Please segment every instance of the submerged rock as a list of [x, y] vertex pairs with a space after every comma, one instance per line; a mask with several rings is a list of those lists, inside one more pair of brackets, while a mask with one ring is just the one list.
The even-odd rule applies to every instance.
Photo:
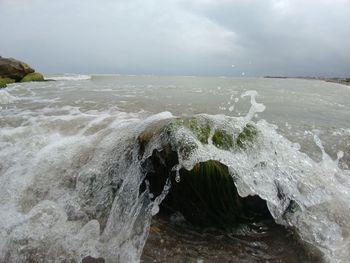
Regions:
[[221, 149], [227, 150], [235, 146], [235, 143], [233, 139], [233, 136], [231, 135], [226, 131], [222, 129], [216, 129], [212, 138], [213, 144], [217, 147]]
[[[146, 179], [149, 183], [150, 190], [154, 196], [159, 196], [162, 192], [166, 183], [170, 178], [171, 186], [170, 191], [161, 205], [168, 212], [180, 211], [188, 221], [201, 226], [209, 226], [213, 225], [224, 228], [232, 226], [245, 220], [263, 217], [270, 217], [265, 201], [257, 197], [240, 198], [228, 167], [216, 160], [210, 160], [195, 164], [190, 171], [183, 168], [177, 172], [174, 168], [180, 161], [189, 159], [196, 150], [203, 146], [211, 144], [221, 150], [230, 151], [245, 151], [258, 135], [255, 125], [249, 124], [240, 131], [234, 132], [232, 128], [221, 125], [204, 116], [200, 115], [189, 118], [179, 118], [164, 120], [148, 126], [138, 137], [140, 145], [140, 154], [143, 155], [148, 146], [161, 139], [161, 150], [153, 150], [143, 164], [146, 172]], [[178, 176], [182, 180], [176, 180]], [[141, 190], [145, 189], [145, 184]]]
[[141, 153], [142, 154], [149, 143], [153, 140], [161, 138], [163, 147], [169, 147], [174, 151], [178, 153], [182, 159], [186, 159], [190, 157], [193, 152], [198, 148], [199, 144], [206, 145], [211, 143], [216, 147], [222, 150], [235, 150], [244, 149], [255, 141], [258, 134], [256, 127], [252, 124], [247, 124], [240, 133], [238, 129], [235, 133], [232, 129], [221, 125], [214, 124], [212, 120], [202, 115], [197, 115], [192, 117], [186, 117], [162, 120], [148, 126], [138, 137]]
[[160, 152], [155, 150], [153, 154], [145, 164], [148, 168], [151, 167], [146, 176], [146, 180], [148, 180], [151, 193], [155, 196], [160, 195], [167, 180], [170, 179], [171, 183], [170, 191], [161, 204], [161, 212], [168, 214], [178, 211], [190, 222], [195, 225], [202, 227], [214, 226], [221, 228], [229, 228], [235, 226], [239, 223], [272, 218], [269, 212], [265, 201], [257, 196], [251, 196], [244, 198], [240, 197], [231, 175], [228, 170], [228, 167], [215, 160], [210, 160], [206, 162], [197, 163], [190, 172], [185, 169], [180, 169], [181, 181], [176, 183], [176, 172], [171, 169], [177, 162], [177, 157], [174, 151], [170, 153], [164, 150]]
[[193, 116], [195, 117], [187, 118], [182, 118], [176, 119], [175, 124], [175, 126], [180, 127], [178, 126], [183, 126], [187, 128], [192, 131], [199, 141], [204, 144], [208, 144], [208, 141], [211, 130], [211, 128], [213, 124], [210, 120], [201, 116]]
[[244, 128], [242, 132], [238, 135], [237, 140], [237, 144], [241, 147], [243, 148], [248, 144], [253, 142], [257, 135], [257, 132], [256, 127], [251, 124], [247, 124]]
[[94, 258], [90, 256], [83, 258], [82, 263], [105, 263], [105, 262], [104, 258]]

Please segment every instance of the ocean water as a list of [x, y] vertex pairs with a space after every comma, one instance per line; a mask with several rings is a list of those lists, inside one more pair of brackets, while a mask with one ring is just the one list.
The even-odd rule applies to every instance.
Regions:
[[[312, 80], [214, 77], [198, 77], [194, 76], [176, 77], [152, 76], [86, 75], [65, 74], [46, 76], [57, 81], [13, 84], [0, 92], [0, 262], [81, 262], [85, 257], [102, 258], [107, 262], [161, 262], [165, 260], [185, 261], [184, 254], [194, 262], [212, 262], [217, 255], [222, 261], [245, 262], [304, 262], [308, 254], [317, 255], [318, 260], [326, 262], [347, 262], [350, 255], [350, 171], [350, 87], [342, 85]], [[185, 139], [195, 144], [196, 151], [185, 157], [178, 151], [179, 163], [172, 168], [175, 173], [181, 169], [191, 170], [196, 163], [215, 160], [227, 166], [241, 197], [258, 196], [265, 201], [275, 224], [271, 229], [271, 237], [262, 240], [259, 234], [238, 240], [251, 249], [234, 250], [234, 246], [212, 248], [214, 243], [228, 244], [225, 239], [233, 233], [211, 232], [207, 234], [214, 241], [205, 244], [206, 250], [201, 255], [196, 248], [203, 247], [203, 237], [197, 234], [205, 230], [194, 230], [183, 222], [179, 226], [178, 220], [163, 221], [157, 218], [160, 205], [171, 185], [165, 185], [163, 193], [156, 198], [147, 190], [139, 191], [146, 177], [142, 164], [156, 150], [161, 150], [164, 145], [163, 136], [154, 136], [141, 154], [138, 138], [143, 131], [166, 120], [193, 116], [210, 121], [214, 127], [221, 127], [234, 135], [248, 123], [257, 127], [258, 138], [252, 147], [243, 151], [216, 148], [213, 143], [203, 144], [186, 128], [175, 134], [175, 140]], [[155, 233], [160, 232], [171, 241], [169, 247], [175, 247], [185, 239], [178, 233], [186, 233], [185, 240], [192, 240], [179, 251], [168, 248], [168, 258], [164, 258]], [[294, 249], [305, 248], [305, 254], [294, 258], [289, 251], [290, 232], [298, 246]], [[274, 255], [279, 245], [284, 252], [280, 255]], [[281, 242], [270, 242], [275, 237], [280, 237]], [[254, 247], [254, 236], [261, 244]], [[218, 243], [217, 236], [226, 236]], [[292, 204], [296, 209], [289, 209]], [[165, 227], [158, 231], [160, 225]]]

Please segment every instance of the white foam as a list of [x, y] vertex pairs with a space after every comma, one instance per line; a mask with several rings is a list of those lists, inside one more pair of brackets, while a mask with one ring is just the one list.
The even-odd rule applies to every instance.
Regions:
[[[299, 151], [300, 146], [293, 143], [277, 133], [275, 126], [261, 120], [255, 124], [258, 130], [258, 140], [244, 151], [235, 149], [229, 151], [216, 148], [209, 138], [209, 144], [203, 144], [186, 128], [178, 129], [175, 134], [175, 140], [186, 140], [197, 145], [197, 149], [189, 156], [182, 156], [178, 151], [179, 163], [173, 167], [173, 171], [179, 171], [182, 167], [190, 171], [196, 163], [212, 160], [216, 160], [228, 166], [233, 177], [239, 193], [243, 197], [254, 195], [258, 195], [267, 202], [268, 207], [276, 222], [293, 228], [301, 240], [321, 253], [327, 262], [346, 262], [350, 255], [349, 245], [350, 241], [350, 223], [348, 219], [350, 212], [350, 170], [343, 170], [338, 167], [339, 159], [343, 157], [343, 152], [338, 152], [337, 159], [333, 160], [326, 152], [319, 137], [314, 134], [314, 141], [321, 151], [323, 157], [320, 162], [316, 162], [305, 154]], [[255, 102], [256, 92], [251, 91], [244, 94], [251, 97], [252, 106], [247, 115], [241, 118], [235, 118], [222, 115], [202, 115], [202, 117], [210, 119], [216, 126], [223, 127], [229, 131], [242, 130], [246, 123], [251, 121], [252, 113], [263, 111], [265, 106]], [[159, 149], [161, 141], [155, 141], [153, 146], [146, 151], [150, 156], [154, 149]], [[180, 177], [177, 172], [176, 181], [180, 181]]]
[[15, 96], [11, 95], [7, 90], [3, 89], [1, 89], [0, 92], [0, 105], [5, 105], [10, 104], [19, 99]]
[[[61, 258], [79, 263], [84, 256], [104, 257], [107, 262], [114, 262], [117, 257], [122, 263], [139, 261], [153, 215], [159, 210], [159, 204], [166, 194], [167, 188], [152, 204], [147, 191], [140, 194], [139, 188], [143, 175], [138, 154], [139, 146], [136, 138], [148, 125], [174, 117], [169, 111], [141, 119], [142, 113], [128, 113], [110, 109], [106, 111], [91, 110], [84, 112], [78, 107], [50, 105], [44, 108], [25, 109], [5, 118], [10, 125], [0, 128], [0, 262], [5, 262], [5, 256], [10, 255], [6, 262], [25, 262], [31, 260], [35, 262], [54, 261]], [[255, 123], [259, 133], [257, 143], [245, 151], [228, 151], [216, 148], [210, 139], [206, 146], [195, 140], [199, 149], [189, 158], [181, 159], [176, 169], [184, 168], [191, 169], [196, 163], [212, 159], [218, 160], [229, 167], [241, 197], [256, 194], [266, 200], [271, 213], [278, 223], [293, 227], [301, 239], [325, 254], [325, 259], [331, 262], [345, 262], [350, 256], [349, 244], [350, 184], [350, 172], [338, 168], [338, 159], [343, 155], [340, 151], [337, 160], [332, 160], [323, 149], [322, 142], [316, 135], [315, 140], [324, 157], [321, 162], [316, 162], [300, 151], [298, 146], [277, 133], [276, 127], [263, 120]], [[246, 117], [237, 118], [220, 115], [202, 115], [213, 121], [214, 126], [221, 126], [233, 133], [241, 131], [246, 123], [251, 123], [254, 115], [265, 110], [264, 105], [256, 102], [257, 92], [249, 91], [242, 95], [251, 97], [252, 107]], [[160, 139], [156, 138], [145, 151], [145, 156], [160, 148]], [[178, 135], [189, 139], [193, 138], [193, 133], [182, 128]], [[293, 200], [297, 207], [295, 213], [289, 213], [287, 209]], [[2, 93], [5, 98], [11, 94]]]
[[56, 75], [48, 76], [48, 79], [50, 79], [58, 81], [75, 81], [86, 80], [90, 80], [91, 78], [91, 76], [90, 75], [74, 74], [68, 73], [67, 73], [60, 75]]

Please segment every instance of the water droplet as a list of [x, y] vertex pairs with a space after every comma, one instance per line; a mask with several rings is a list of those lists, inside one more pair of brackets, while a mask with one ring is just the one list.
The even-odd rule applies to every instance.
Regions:
[[151, 211], [152, 216], [156, 215], [159, 211], [159, 206], [156, 204], [154, 204]]

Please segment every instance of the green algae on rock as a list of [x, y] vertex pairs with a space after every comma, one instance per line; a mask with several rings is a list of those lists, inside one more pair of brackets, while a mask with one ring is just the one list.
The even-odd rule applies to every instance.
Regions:
[[166, 126], [164, 128], [161, 135], [163, 138], [164, 142], [170, 144], [172, 150], [173, 150], [179, 153], [181, 157], [186, 159], [190, 157], [194, 150], [198, 148], [197, 142], [196, 144], [195, 138], [184, 131], [180, 129], [183, 128], [182, 124], [181, 124], [183, 120], [179, 119], [176, 119], [176, 120], [170, 123]]
[[42, 74], [37, 72], [27, 64], [21, 61], [11, 58], [4, 58], [0, 57], [0, 88], [5, 88], [7, 83], [8, 84], [16, 82], [42, 81], [44, 81], [44, 78]]
[[214, 124], [212, 120], [204, 116], [199, 115], [191, 117], [178, 118], [162, 120], [158, 122], [154, 123], [149, 126], [137, 137], [140, 145], [140, 152], [143, 153], [148, 143], [154, 138], [160, 138], [163, 146], [170, 147], [173, 151], [177, 152], [182, 159], [188, 159], [192, 154], [196, 150], [202, 145], [208, 145], [211, 139], [214, 146], [222, 150], [230, 150], [245, 149], [249, 144], [253, 142], [257, 135], [256, 127], [252, 124], [248, 124], [244, 127], [242, 132], [238, 134], [234, 131], [227, 127]]
[[255, 126], [251, 124], [247, 124], [244, 128], [242, 132], [238, 135], [237, 140], [237, 145], [242, 148], [245, 148], [248, 144], [253, 142], [257, 135], [257, 130]]
[[44, 81], [44, 78], [42, 74], [37, 72], [32, 72], [34, 73], [30, 73], [25, 76], [21, 81], [22, 82], [38, 81]]
[[[216, 160], [210, 160], [196, 163], [189, 171], [184, 168], [174, 169], [178, 164], [191, 158], [195, 151], [211, 144], [221, 150], [230, 151], [245, 151], [258, 135], [256, 127], [252, 124], [247, 124], [238, 135], [237, 129], [228, 124], [226, 119], [223, 123], [216, 123], [211, 119], [202, 115], [197, 116], [162, 120], [149, 125], [138, 137], [140, 145], [140, 152], [142, 156], [149, 142], [159, 140], [160, 144], [155, 148], [150, 147], [144, 162], [147, 172], [146, 179], [149, 183], [150, 190], [154, 196], [159, 196], [163, 190], [165, 183], [170, 179], [172, 187], [164, 202], [163, 206], [170, 211], [179, 211], [192, 223], [201, 226], [213, 226], [228, 228], [240, 222], [261, 217], [270, 216], [266, 206], [266, 202], [257, 197], [240, 198], [232, 177], [229, 172], [228, 167]], [[176, 180], [179, 175], [182, 180]]]
[[140, 144], [140, 149], [142, 153], [147, 145], [155, 136], [161, 138], [165, 145], [169, 145], [171, 149], [177, 152], [184, 158], [188, 158], [194, 150], [198, 149], [198, 141], [203, 144], [208, 144], [209, 138], [213, 124], [210, 120], [202, 116], [196, 116], [188, 118], [178, 118], [162, 120], [158, 122], [154, 123], [149, 126], [138, 136], [138, 140]]
[[208, 141], [211, 130], [212, 124], [212, 122], [208, 119], [201, 116], [193, 116], [195, 117], [187, 118], [183, 118], [177, 119], [175, 123], [180, 126], [182, 125], [190, 130], [197, 138], [200, 142], [204, 144], [208, 144]]
[[212, 140], [213, 144], [218, 148], [226, 150], [230, 150], [229, 149], [234, 147], [235, 145], [235, 143], [233, 139], [233, 135], [229, 134], [226, 130], [222, 129], [216, 129], [213, 135]]
[[2, 88], [6, 87], [7, 84], [10, 84], [15, 82], [15, 80], [7, 77], [1, 77], [0, 75], [0, 88]]
[[145, 161], [144, 165], [149, 168], [146, 177], [150, 191], [154, 196], [158, 196], [163, 190], [166, 181], [170, 179], [171, 183], [171, 187], [168, 194], [161, 204], [161, 212], [166, 213], [171, 213], [178, 211], [190, 222], [195, 225], [202, 227], [213, 226], [225, 229], [232, 227], [242, 222], [247, 222], [270, 217], [265, 201], [256, 196], [251, 196], [244, 198], [240, 197], [238, 193], [232, 177], [229, 172], [228, 167], [216, 160], [210, 160], [198, 163], [189, 171], [185, 169], [180, 169], [181, 180], [177, 183], [175, 173], [171, 168], [178, 162], [177, 155], [174, 151], [170, 151], [164, 150], [159, 152], [155, 150], [152, 155]]
[[0, 77], [7, 77], [15, 80], [16, 82], [19, 81], [25, 76], [30, 73], [34, 72], [34, 69], [32, 68], [27, 64], [21, 61], [11, 58], [4, 58], [0, 57]]

